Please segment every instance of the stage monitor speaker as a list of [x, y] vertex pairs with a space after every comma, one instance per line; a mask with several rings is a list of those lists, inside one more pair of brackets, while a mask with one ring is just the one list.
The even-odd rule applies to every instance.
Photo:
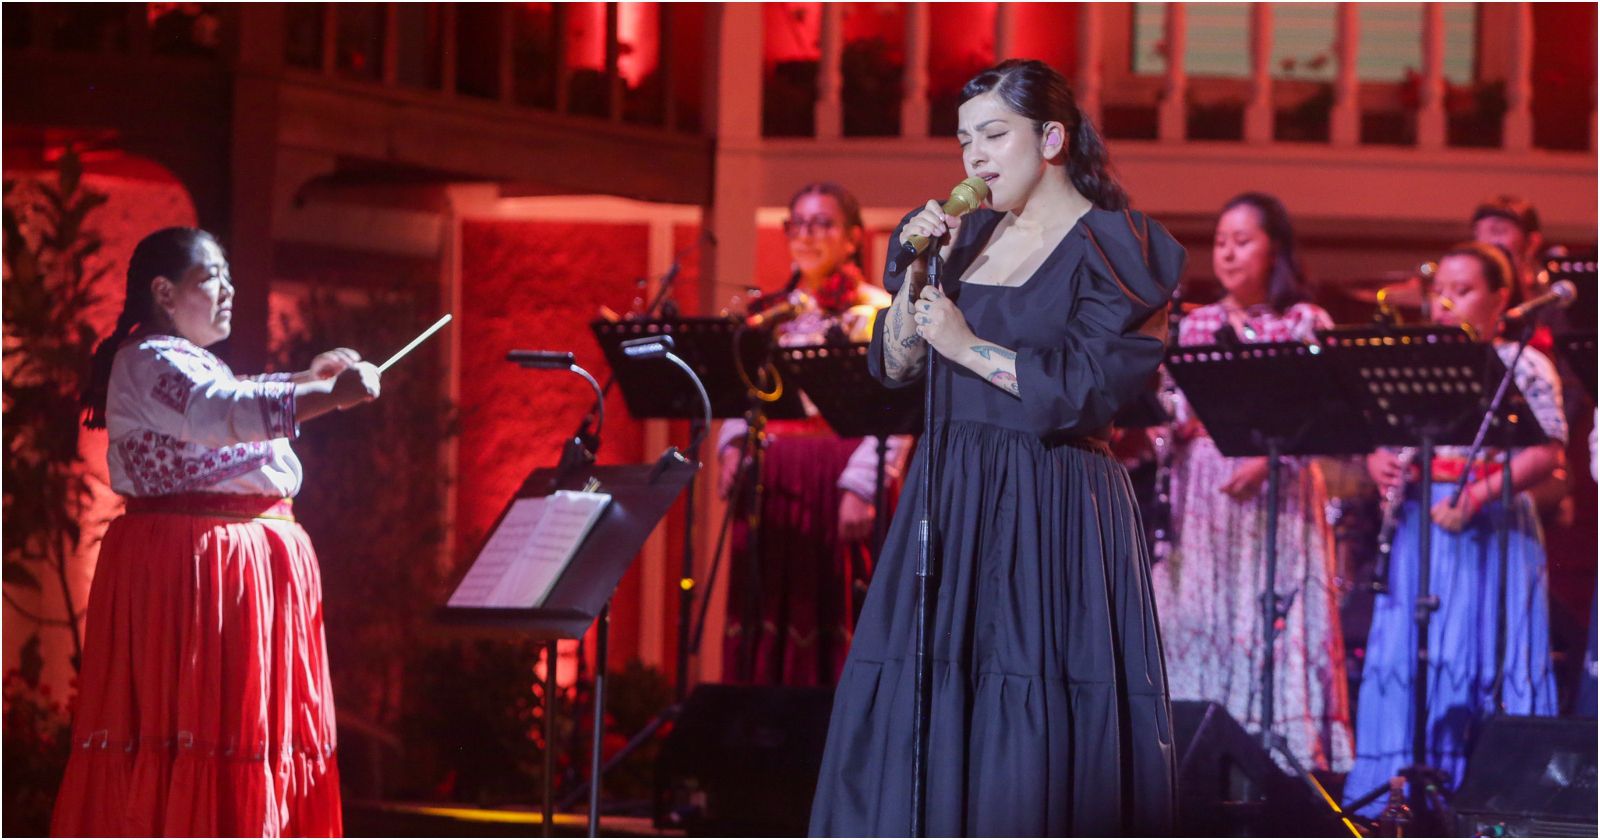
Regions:
[[1181, 700], [1172, 704], [1177, 766], [1178, 813], [1174, 830], [1184, 836], [1206, 837], [1249, 836], [1351, 837], [1360, 835], [1314, 779], [1294, 778], [1282, 770], [1266, 751], [1258, 737], [1246, 732], [1219, 703]]
[[654, 812], [656, 826], [703, 836], [805, 836], [832, 705], [832, 689], [725, 685], [697, 686], [684, 705], [657, 761]]
[[1487, 722], [1469, 757], [1466, 775], [1452, 803], [1460, 831], [1466, 836], [1555, 837], [1597, 837], [1597, 800], [1596, 719], [1501, 716]]

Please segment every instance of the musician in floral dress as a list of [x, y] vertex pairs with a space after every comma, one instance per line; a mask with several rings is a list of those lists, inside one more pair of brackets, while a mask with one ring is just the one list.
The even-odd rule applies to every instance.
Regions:
[[[1248, 729], [1260, 729], [1263, 638], [1261, 599], [1265, 588], [1267, 458], [1225, 458], [1180, 398], [1172, 490], [1175, 543], [1171, 557], [1152, 568], [1172, 699], [1216, 701]], [[1350, 765], [1352, 744], [1343, 640], [1334, 581], [1336, 557], [1331, 530], [1325, 519], [1326, 492], [1320, 468], [1310, 458], [1283, 458], [1281, 464], [1276, 580], [1279, 592], [1292, 598], [1276, 642], [1273, 728], [1302, 768], [1345, 772]], [[1196, 309], [1180, 322], [1180, 346], [1215, 344], [1220, 330], [1246, 343], [1308, 340], [1332, 322], [1325, 311], [1307, 301], [1289, 216], [1279, 200], [1269, 195], [1248, 192], [1226, 203], [1219, 217], [1213, 247], [1213, 268], [1226, 293], [1220, 302]]]

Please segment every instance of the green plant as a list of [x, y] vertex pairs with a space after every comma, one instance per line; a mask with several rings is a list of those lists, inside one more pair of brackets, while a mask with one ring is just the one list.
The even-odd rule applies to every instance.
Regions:
[[22, 647], [19, 666], [6, 672], [4, 682], [3, 739], [4, 768], [3, 819], [0, 832], [7, 836], [42, 836], [47, 834], [56, 787], [64, 773], [70, 746], [70, 710], [53, 696], [49, 685], [42, 681], [43, 660], [38, 636], [34, 633]]
[[[99, 299], [96, 288], [107, 269], [94, 263], [103, 241], [89, 223], [91, 215], [108, 197], [83, 185], [79, 157], [70, 151], [60, 159], [54, 184], [44, 180], [4, 184], [4, 441], [4, 597], [7, 604], [42, 627], [65, 628], [71, 635], [74, 669], [81, 653], [81, 642], [68, 571], [83, 538], [80, 525], [90, 494], [79, 449], [79, 398], [97, 336], [86, 315]], [[12, 596], [16, 588], [42, 592], [44, 575], [56, 578], [62, 603], [58, 614], [34, 611]]]

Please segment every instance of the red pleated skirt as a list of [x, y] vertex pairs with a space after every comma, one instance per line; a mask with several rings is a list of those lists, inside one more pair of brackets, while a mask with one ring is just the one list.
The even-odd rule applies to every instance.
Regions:
[[334, 708], [327, 666], [318, 562], [305, 531], [294, 521], [287, 500], [215, 494], [129, 500], [127, 513], [112, 523], [104, 539], [88, 607], [71, 757], [55, 806], [51, 833], [60, 836], [338, 836], [342, 834]]

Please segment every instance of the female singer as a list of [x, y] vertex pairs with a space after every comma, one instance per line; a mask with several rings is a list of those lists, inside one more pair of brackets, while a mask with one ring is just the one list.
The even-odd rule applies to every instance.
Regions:
[[109, 526], [102, 545], [86, 616], [84, 653], [69, 763], [55, 806], [52, 832], [59, 836], [336, 836], [343, 832], [335, 749], [335, 718], [327, 669], [318, 563], [307, 536], [294, 521], [290, 499], [301, 486], [301, 466], [290, 446], [301, 420], [375, 399], [381, 387], [376, 369], [345, 348], [320, 354], [306, 372], [238, 378], [206, 348], [230, 335], [233, 291], [226, 257], [209, 232], [169, 227], [144, 237], [129, 260], [125, 302], [115, 330], [96, 350], [90, 387], [84, 395], [88, 427], [108, 429], [111, 486], [126, 498], [126, 512]]
[[[1118, 408], [1144, 388], [1164, 353], [1166, 304], [1182, 270], [1184, 251], [1161, 226], [1133, 210], [1109, 170], [1105, 147], [1060, 74], [1041, 62], [1010, 60], [977, 75], [963, 88], [957, 135], [966, 172], [988, 182], [990, 207], [953, 219], [934, 201], [904, 219], [895, 240], [948, 235], [943, 289], [927, 285], [923, 266], [885, 279], [898, 292], [874, 331], [869, 366], [892, 387], [919, 383], [931, 352], [938, 355], [932, 435], [920, 444], [839, 684], [810, 825], [813, 835], [906, 835], [911, 825], [915, 570], [922, 495], [931, 491], [938, 583], [929, 611], [932, 700], [925, 824], [930, 835], [1169, 834], [1174, 770], [1168, 702], [1144, 538], [1127, 473], [1108, 451], [1108, 428]], [[936, 465], [931, 487], [921, 483], [921, 462], [932, 455]]]
[[[1259, 729], [1263, 626], [1260, 599], [1266, 588], [1264, 563], [1267, 457], [1226, 458], [1179, 399], [1172, 492], [1176, 538], [1171, 558], [1153, 569], [1172, 696], [1176, 699], [1217, 701], [1245, 726]], [[1277, 587], [1293, 597], [1277, 641], [1273, 727], [1302, 768], [1347, 772], [1352, 750], [1343, 639], [1334, 582], [1337, 557], [1325, 515], [1326, 495], [1323, 474], [1312, 459], [1283, 458], [1278, 524]], [[1247, 192], [1227, 202], [1219, 215], [1212, 250], [1213, 269], [1225, 292], [1222, 301], [1194, 310], [1180, 323], [1179, 345], [1213, 344], [1224, 327], [1244, 342], [1307, 340], [1332, 321], [1325, 311], [1305, 300], [1303, 274], [1288, 213], [1275, 196]]]
[[[1512, 489], [1519, 493], [1509, 511], [1501, 503], [1503, 453], [1491, 451], [1485, 459], [1467, 465], [1465, 448], [1440, 447], [1435, 455], [1433, 497], [1427, 501], [1426, 521], [1414, 476], [1405, 475], [1395, 453], [1381, 450], [1368, 457], [1368, 470], [1381, 489], [1405, 482], [1408, 492], [1397, 521], [1387, 592], [1376, 597], [1359, 693], [1355, 763], [1344, 788], [1349, 799], [1373, 789], [1412, 761], [1412, 697], [1416, 647], [1414, 613], [1419, 575], [1417, 528], [1432, 527], [1431, 590], [1441, 603], [1429, 626], [1428, 765], [1448, 773], [1454, 787], [1462, 778], [1467, 752], [1479, 727], [1495, 710], [1497, 617], [1504, 603], [1506, 640], [1502, 691], [1505, 714], [1554, 715], [1556, 698], [1549, 654], [1548, 592], [1544, 549], [1533, 502], [1521, 492], [1544, 481], [1561, 465], [1567, 430], [1558, 378], [1550, 360], [1530, 346], [1516, 364], [1515, 381], [1550, 442], [1516, 451], [1511, 464]], [[1431, 293], [1439, 323], [1471, 326], [1479, 336], [1494, 336], [1517, 278], [1512, 259], [1498, 246], [1468, 241], [1440, 258]], [[1506, 591], [1499, 591], [1499, 530], [1510, 529]], [[1494, 348], [1508, 366], [1517, 351], [1517, 344], [1496, 338]], [[1462, 472], [1470, 470], [1471, 478], [1457, 505], [1449, 503]], [[1366, 809], [1373, 815], [1383, 806], [1380, 800]]]
[[[728, 621], [724, 649], [725, 676], [731, 681], [791, 685], [833, 685], [850, 644], [856, 610], [871, 573], [870, 540], [875, 519], [877, 438], [838, 438], [818, 415], [804, 420], [768, 422], [764, 459], [759, 551], [750, 562], [735, 561], [730, 578]], [[784, 226], [795, 274], [780, 294], [798, 304], [798, 315], [776, 327], [777, 342], [786, 347], [868, 339], [875, 311], [889, 303], [889, 295], [865, 279], [860, 265], [865, 230], [858, 200], [841, 186], [826, 182], [804, 185], [790, 201], [790, 217]], [[720, 435], [721, 491], [726, 497], [735, 486], [746, 423], [725, 422]], [[886, 481], [895, 483], [908, 439], [891, 437], [886, 462]], [[733, 557], [747, 559], [753, 538], [741, 516], [735, 520]]]

